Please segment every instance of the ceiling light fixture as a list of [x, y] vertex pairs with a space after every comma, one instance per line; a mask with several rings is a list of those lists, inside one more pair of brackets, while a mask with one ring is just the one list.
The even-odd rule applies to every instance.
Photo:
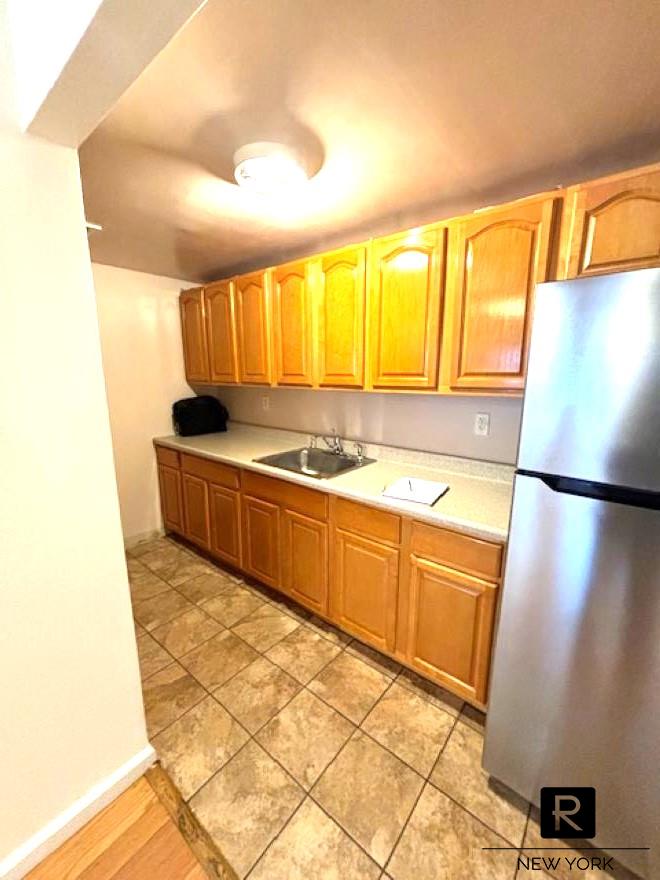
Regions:
[[292, 150], [282, 144], [271, 142], [254, 142], [246, 145], [236, 151], [233, 158], [235, 167], [234, 176], [238, 185], [259, 194], [268, 194], [285, 192], [301, 185], [308, 180], [306, 171]]

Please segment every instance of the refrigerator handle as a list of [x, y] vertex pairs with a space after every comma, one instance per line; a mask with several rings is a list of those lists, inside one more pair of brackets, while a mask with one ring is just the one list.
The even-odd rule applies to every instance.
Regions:
[[540, 480], [553, 491], [565, 494], [636, 507], [656, 510], [660, 510], [660, 493], [624, 487], [610, 485], [567, 477], [519, 469], [516, 474]]

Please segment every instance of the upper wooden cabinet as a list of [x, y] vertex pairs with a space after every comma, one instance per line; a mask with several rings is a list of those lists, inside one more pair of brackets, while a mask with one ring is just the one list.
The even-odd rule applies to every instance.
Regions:
[[446, 241], [446, 227], [436, 227], [412, 231], [376, 240], [372, 243], [370, 288], [371, 300], [370, 346], [371, 350], [371, 385], [375, 388], [404, 388], [418, 390], [437, 388], [438, 378], [439, 339], [443, 296]]
[[322, 386], [362, 388], [365, 382], [365, 322], [366, 300], [366, 246], [358, 246], [337, 251], [324, 255], [315, 262], [316, 286], [318, 290], [318, 343], [317, 347], [318, 369], [318, 384]]
[[450, 309], [453, 313], [452, 340], [451, 387], [458, 390], [518, 390], [524, 387], [527, 352], [531, 327], [534, 285], [550, 279], [556, 199], [549, 197], [474, 215], [456, 224], [450, 232]]
[[189, 382], [208, 382], [210, 378], [206, 327], [205, 322], [205, 297], [203, 288], [182, 291], [179, 298], [185, 370], [186, 377]]
[[275, 382], [280, 385], [306, 386], [311, 387], [314, 382], [313, 357], [313, 338], [312, 317], [313, 313], [312, 294], [307, 262], [301, 261], [280, 266], [273, 270], [273, 304], [275, 339]]
[[572, 187], [568, 191], [563, 223], [564, 230], [560, 270], [561, 277], [568, 278], [656, 266], [660, 265], [660, 168], [655, 166], [642, 172], [621, 174], [606, 179]]
[[238, 368], [235, 320], [234, 287], [233, 281], [225, 280], [205, 287], [205, 302], [209, 353], [210, 379], [211, 383], [238, 383]]
[[270, 313], [270, 278], [268, 272], [257, 272], [237, 277], [235, 283], [236, 316], [239, 360], [239, 377], [241, 382], [247, 384], [271, 384], [271, 336]]

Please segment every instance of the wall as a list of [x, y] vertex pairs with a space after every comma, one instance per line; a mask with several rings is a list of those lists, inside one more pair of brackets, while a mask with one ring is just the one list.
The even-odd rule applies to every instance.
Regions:
[[[154, 757], [146, 736], [137, 657], [122, 542], [92, 277], [85, 231], [77, 152], [20, 133], [16, 117], [0, 107], [0, 209], [2, 216], [0, 242], [0, 612], [0, 692], [3, 701], [0, 728], [0, 876], [17, 877], [121, 788]], [[5, 5], [0, 1], [0, 48], [6, 46]], [[0, 56], [0, 81], [11, 74], [4, 51]]]
[[162, 525], [159, 501], [157, 472], [152, 442], [154, 436], [172, 433], [171, 408], [173, 401], [194, 394], [185, 381], [178, 302], [180, 288], [192, 286], [186, 282], [93, 263], [103, 360], [107, 392], [123, 533], [127, 542], [160, 529]]
[[[387, 394], [335, 391], [315, 391], [292, 389], [261, 389], [240, 387], [215, 389], [214, 393], [227, 405], [232, 419], [263, 425], [318, 433], [336, 427], [342, 436], [376, 443], [507, 463], [515, 463], [522, 405], [520, 399], [425, 396], [421, 394]], [[491, 417], [489, 437], [476, 437], [473, 432], [475, 413], [489, 413]], [[261, 400], [268, 397], [269, 410], [263, 409]]]

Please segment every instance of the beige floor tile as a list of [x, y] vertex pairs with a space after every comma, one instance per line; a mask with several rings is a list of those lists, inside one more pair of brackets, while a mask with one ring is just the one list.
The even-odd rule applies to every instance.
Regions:
[[189, 802], [198, 818], [237, 873], [241, 878], [245, 876], [277, 834], [281, 831], [304, 797], [304, 792], [295, 782], [253, 739], [233, 757]]
[[217, 596], [222, 593], [229, 587], [231, 583], [224, 575], [206, 567], [203, 563], [198, 563], [208, 569], [205, 573], [199, 574], [179, 584], [177, 588], [189, 601], [198, 604]]
[[384, 674], [393, 679], [396, 677], [401, 670], [400, 664], [371, 647], [363, 644], [357, 640], [353, 640], [346, 649], [347, 653], [351, 654], [358, 657]]
[[198, 682], [177, 663], [172, 663], [143, 682], [143, 694], [148, 733], [150, 737], [154, 736], [182, 715], [205, 696], [205, 692]]
[[312, 615], [305, 624], [323, 637], [342, 647], [346, 646], [352, 641], [352, 637], [340, 630], [321, 618]]
[[380, 876], [380, 869], [345, 833], [342, 829], [319, 808], [309, 797], [294, 815], [280, 835], [271, 845], [250, 875], [250, 880], [377, 880]]
[[144, 680], [172, 663], [172, 656], [147, 632], [143, 631], [136, 639], [141, 677]]
[[459, 719], [430, 777], [431, 782], [467, 809], [483, 822], [515, 846], [520, 846], [525, 828], [528, 805], [523, 799], [496, 783], [489, 785], [489, 777], [482, 767], [483, 736]]
[[460, 714], [460, 720], [477, 731], [483, 734], [485, 730], [486, 718], [486, 714], [467, 703], [465, 703]]
[[139, 559], [148, 553], [158, 550], [167, 549], [175, 545], [170, 540], [163, 536], [146, 541], [142, 541], [132, 547], [125, 552], [128, 557]]
[[410, 670], [403, 668], [397, 679], [398, 684], [410, 690], [444, 710], [455, 716], [459, 714], [464, 704], [463, 700], [455, 695], [420, 676]]
[[235, 583], [229, 582], [221, 594], [201, 604], [204, 610], [226, 627], [232, 626], [256, 610], [264, 604], [262, 600], [246, 587]]
[[151, 598], [135, 603], [133, 610], [135, 618], [146, 630], [151, 631], [186, 611], [190, 610], [194, 607], [182, 596], [175, 590], [170, 589]]
[[172, 562], [160, 569], [156, 572], [161, 578], [169, 583], [173, 587], [180, 588], [189, 580], [202, 576], [213, 574], [213, 569], [207, 564], [191, 554], [181, 552], [179, 556], [175, 557]]
[[390, 678], [357, 658], [342, 652], [313, 679], [307, 687], [355, 723], [360, 724], [391, 682]]
[[311, 616], [311, 612], [306, 609], [295, 601], [277, 591], [273, 591], [273, 595], [269, 598], [269, 602], [283, 612], [292, 617], [300, 623], [305, 623]]
[[267, 652], [266, 656], [285, 670], [303, 684], [307, 683], [340, 652], [341, 648], [337, 645], [322, 637], [317, 633], [306, 626], [301, 626], [277, 644]]
[[131, 597], [133, 604], [140, 602], [171, 590], [171, 587], [164, 581], [148, 569], [144, 568], [144, 572], [138, 575], [129, 576], [129, 582]]
[[431, 785], [427, 783], [386, 869], [394, 880], [511, 880], [515, 872], [517, 852], [484, 851], [483, 847], [506, 846], [505, 842]]
[[152, 631], [153, 636], [176, 658], [180, 658], [218, 633], [224, 628], [199, 608], [194, 607], [172, 620], [158, 627]]
[[304, 788], [310, 789], [356, 728], [352, 724], [308, 691], [304, 689], [257, 734], [258, 741]]
[[147, 550], [139, 555], [139, 561], [152, 571], [160, 576], [161, 573], [172, 566], [179, 560], [191, 558], [182, 548], [164, 539], [162, 543], [157, 543], [154, 547]]
[[136, 558], [127, 555], [126, 560], [127, 570], [129, 578], [134, 577], [138, 577], [149, 572], [149, 570]]
[[380, 866], [384, 867], [424, 784], [421, 777], [358, 729], [312, 789], [312, 796], [369, 854]]
[[455, 717], [397, 684], [393, 684], [374, 707], [363, 723], [362, 728], [380, 743], [392, 751], [424, 777], [428, 776], [455, 722]]
[[248, 733], [209, 695], [153, 739], [153, 744], [163, 765], [172, 778], [184, 799], [188, 799], [242, 747], [249, 738]]
[[253, 734], [275, 715], [300, 689], [299, 683], [277, 666], [264, 657], [260, 657], [214, 692], [214, 696]]
[[232, 630], [244, 640], [258, 651], [264, 652], [280, 641], [299, 626], [299, 622], [270, 604], [264, 604], [233, 627]]
[[259, 656], [257, 652], [230, 631], [225, 630], [202, 645], [181, 658], [180, 661], [209, 691], [219, 687], [251, 663]]

